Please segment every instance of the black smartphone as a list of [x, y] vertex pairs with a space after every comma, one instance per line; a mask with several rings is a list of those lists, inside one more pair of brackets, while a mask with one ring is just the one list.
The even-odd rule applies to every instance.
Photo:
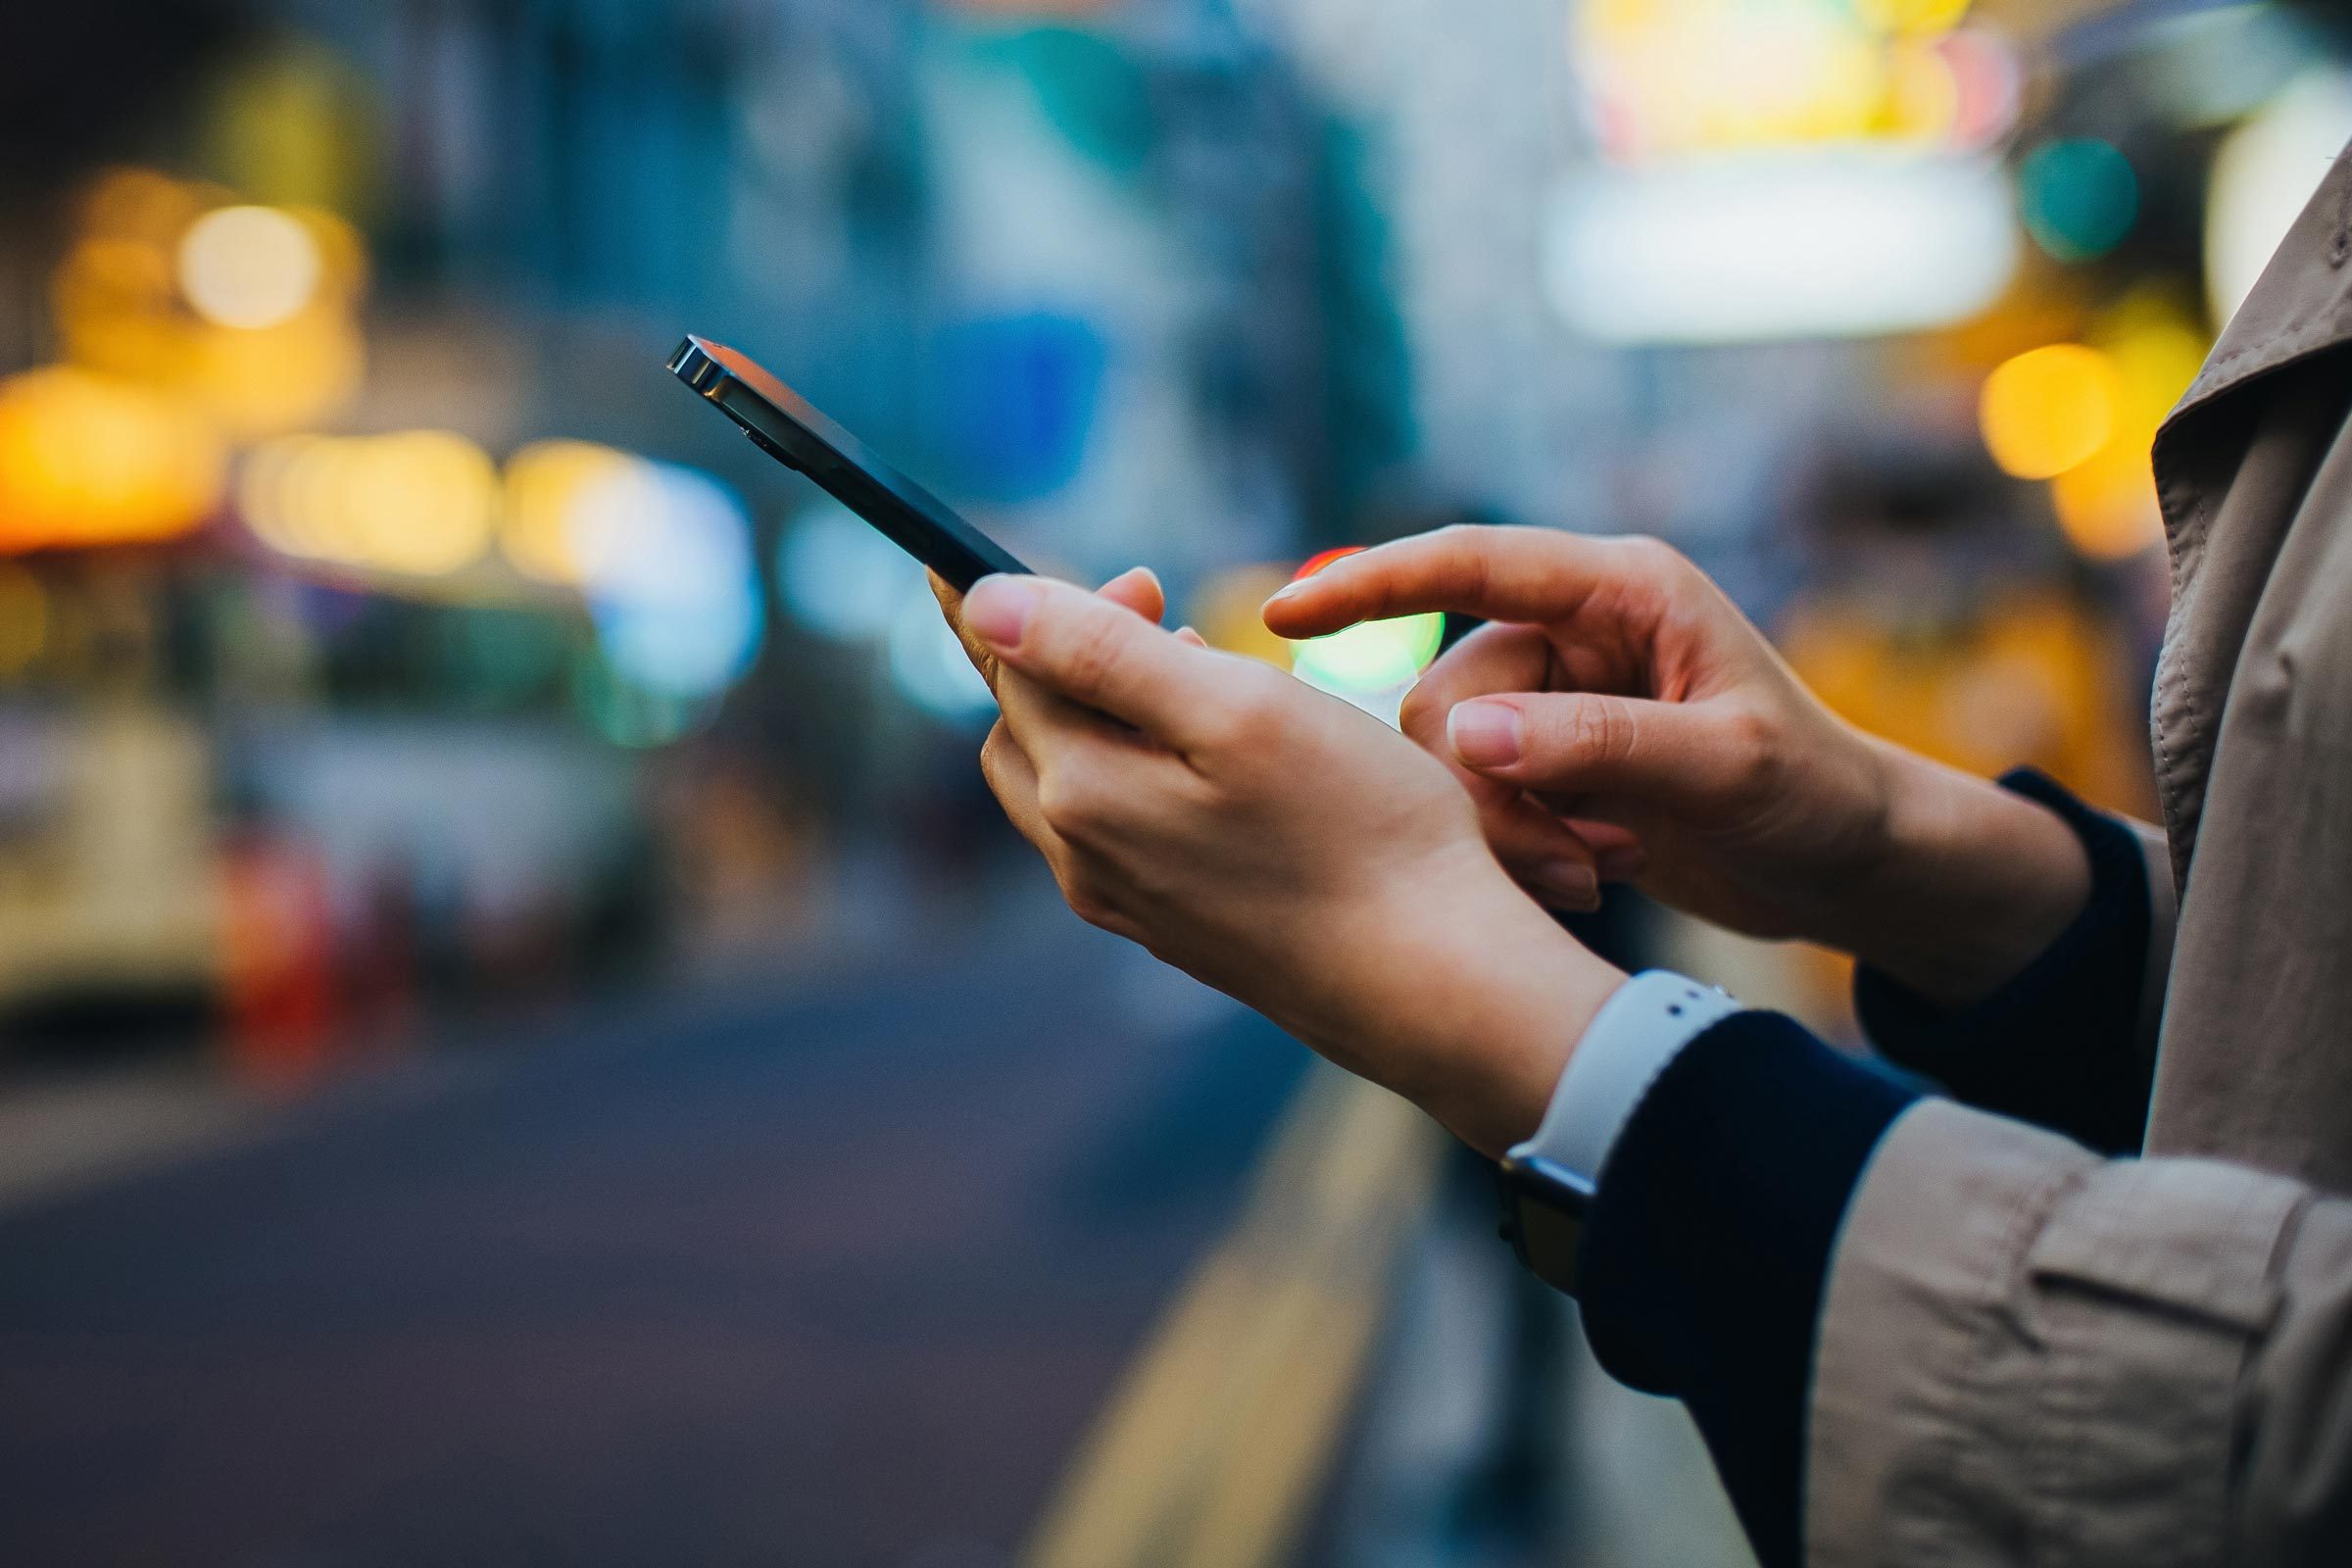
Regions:
[[864, 520], [960, 591], [990, 573], [1028, 573], [1024, 564], [910, 478], [906, 476], [746, 355], [691, 334], [683, 340], [668, 362], [669, 370], [739, 424], [753, 442], [776, 460], [806, 475]]

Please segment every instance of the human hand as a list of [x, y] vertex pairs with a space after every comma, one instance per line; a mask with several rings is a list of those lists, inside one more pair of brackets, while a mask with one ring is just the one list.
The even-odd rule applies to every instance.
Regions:
[[1347, 557], [1268, 601], [1266, 624], [1287, 638], [1321, 635], [1360, 620], [1444, 609], [1491, 619], [1433, 665], [1403, 705], [1405, 732], [1450, 764], [1470, 789], [1497, 857], [1513, 866], [1553, 852], [1557, 840], [1530, 833], [1531, 802], [1591, 845], [1604, 877], [1635, 882], [1665, 903], [1753, 936], [1809, 938], [1860, 954], [1942, 1000], [1966, 1000], [2015, 973], [2065, 927], [2087, 895], [2087, 870], [2073, 833], [2041, 808], [1864, 735], [1824, 708], [1722, 592], [1680, 555], [1653, 539], [1590, 537], [1534, 528], [1457, 526]]
[[1510, 882], [1484, 844], [1473, 805], [1444, 766], [1376, 720], [1269, 667], [1162, 631], [1153, 622], [1159, 595], [1130, 575], [1101, 597], [1037, 577], [990, 577], [961, 602], [942, 594], [960, 637], [991, 667], [1004, 715], [982, 751], [983, 771], [1014, 824], [1045, 857], [1074, 910], [1259, 1010], [1340, 1064], [1410, 1098], [1477, 1148], [1496, 1152], [1534, 1130], [1574, 1043], [1622, 975], [1582, 949]]

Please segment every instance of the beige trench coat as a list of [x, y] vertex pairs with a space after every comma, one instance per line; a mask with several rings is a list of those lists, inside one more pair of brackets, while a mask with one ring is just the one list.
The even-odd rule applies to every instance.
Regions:
[[1815, 1566], [2352, 1564], [2352, 151], [2338, 161], [2157, 441], [2156, 467], [2169, 537], [2175, 602], [2155, 689], [2154, 735], [2166, 832], [2147, 831], [2157, 928], [2146, 1026], [2159, 1031], [2154, 1105], [2143, 1157], [2105, 1161], [2058, 1136], [1944, 1102], [1921, 1102], [1897, 1120], [1874, 1156], [1838, 1243], [1821, 1330], [1807, 1444], [1806, 1552]]

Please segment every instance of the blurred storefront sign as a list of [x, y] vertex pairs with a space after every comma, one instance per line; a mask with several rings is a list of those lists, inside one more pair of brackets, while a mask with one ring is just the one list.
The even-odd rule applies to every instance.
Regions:
[[1578, 332], [1610, 343], [1703, 343], [1879, 334], [1936, 326], [1977, 314], [1997, 300], [2018, 264], [2018, 240], [2008, 181], [1996, 163], [1856, 150], [1749, 156], [1630, 171], [1595, 169], [1573, 177], [1561, 193], [1548, 236], [1547, 276], [1552, 301]]
[[1101, 334], [1084, 319], [1040, 312], [980, 318], [952, 324], [936, 336], [922, 388], [927, 443], [937, 456], [941, 480], [973, 501], [1011, 504], [1052, 495], [1078, 474], [1093, 428], [1109, 352]]

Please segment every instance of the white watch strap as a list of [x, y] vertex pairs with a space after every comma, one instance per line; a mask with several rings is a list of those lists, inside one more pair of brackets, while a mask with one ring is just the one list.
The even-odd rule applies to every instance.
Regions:
[[1730, 994], [1669, 971], [1649, 970], [1629, 979], [1604, 1004], [1574, 1050], [1536, 1135], [1511, 1152], [1543, 1159], [1595, 1181], [1615, 1141], [1656, 1079], [1687, 1045], [1715, 1024], [1743, 1008]]

